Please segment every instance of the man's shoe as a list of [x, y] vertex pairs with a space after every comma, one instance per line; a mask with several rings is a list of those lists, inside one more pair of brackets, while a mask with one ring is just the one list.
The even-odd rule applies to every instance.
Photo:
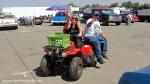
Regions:
[[104, 54], [103, 58], [108, 59], [109, 59], [109, 57], [105, 55]]
[[102, 64], [106, 63], [103, 58], [98, 58], [97, 61], [98, 62], [101, 64]]

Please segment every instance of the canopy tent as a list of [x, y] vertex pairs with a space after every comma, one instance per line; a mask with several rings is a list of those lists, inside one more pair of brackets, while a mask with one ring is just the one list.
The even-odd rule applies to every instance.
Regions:
[[55, 5], [53, 6], [46, 9], [47, 10], [68, 10], [68, 7], [64, 5]]

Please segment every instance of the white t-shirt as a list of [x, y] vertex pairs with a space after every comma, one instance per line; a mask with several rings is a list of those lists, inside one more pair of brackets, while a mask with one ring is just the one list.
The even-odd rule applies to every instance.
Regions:
[[99, 21], [97, 19], [96, 21], [91, 18], [89, 20], [88, 18], [86, 25], [93, 20], [93, 22], [90, 27], [88, 27], [86, 26], [84, 33], [85, 36], [92, 36], [97, 35], [102, 32], [101, 30], [101, 26]]
[[127, 17], [128, 18], [131, 20], [132, 20], [132, 15], [130, 14], [128, 14]]

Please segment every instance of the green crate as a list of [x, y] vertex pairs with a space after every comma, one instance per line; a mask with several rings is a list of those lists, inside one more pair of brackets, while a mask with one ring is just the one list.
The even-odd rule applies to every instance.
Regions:
[[68, 34], [62, 34], [54, 33], [56, 34], [52, 34], [48, 36], [48, 46], [51, 48], [68, 48], [70, 45], [70, 35]]

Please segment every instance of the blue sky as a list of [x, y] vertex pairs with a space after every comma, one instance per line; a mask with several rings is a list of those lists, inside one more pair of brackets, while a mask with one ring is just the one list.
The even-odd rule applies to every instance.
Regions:
[[[114, 2], [120, 2], [129, 1], [129, 0], [4, 0], [0, 0], [0, 7], [4, 7], [11, 6], [15, 7], [18, 6], [50, 6], [54, 5], [67, 4], [72, 2], [78, 5], [82, 6], [86, 4], [97, 3], [104, 5], [108, 5]], [[131, 1], [135, 2], [146, 3], [150, 3], [150, 0], [130, 0]]]

